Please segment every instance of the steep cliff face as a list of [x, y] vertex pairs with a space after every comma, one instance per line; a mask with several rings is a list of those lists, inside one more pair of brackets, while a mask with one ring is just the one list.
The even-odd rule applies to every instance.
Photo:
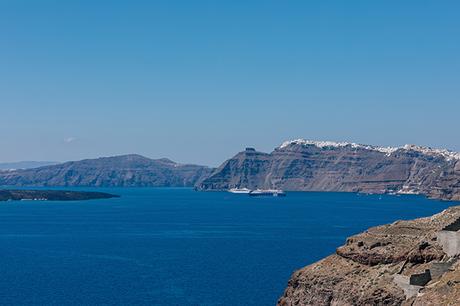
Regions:
[[400, 148], [387, 148], [359, 145], [351, 143], [312, 142], [300, 140], [285, 143], [268, 154], [250, 150], [240, 153], [225, 162], [208, 177], [197, 185], [200, 190], [226, 189], [234, 187], [261, 188], [279, 188], [287, 190], [306, 191], [338, 191], [383, 193], [387, 192], [420, 193], [439, 198], [453, 199], [458, 196], [458, 188], [460, 180], [458, 160], [460, 158], [456, 153], [413, 146], [407, 146]]
[[270, 154], [254, 151], [256, 150], [248, 149], [246, 151], [238, 153], [237, 155], [225, 162], [218, 168], [207, 178], [203, 181], [199, 183], [200, 189], [228, 189], [229, 186], [256, 186], [260, 184], [264, 184], [268, 174], [271, 162]]
[[[320, 261], [295, 272], [289, 281], [283, 296], [279, 299], [278, 304], [283, 306], [302, 305], [333, 305], [337, 306], [346, 305], [456, 305], [460, 296], [460, 268], [455, 258], [449, 258], [444, 252], [436, 237], [436, 233], [460, 217], [460, 207], [452, 207], [441, 213], [428, 218], [423, 218], [410, 221], [399, 221], [392, 224], [372, 228], [365, 232], [349, 238], [344, 246], [337, 249], [336, 253]], [[424, 286], [414, 287], [421, 292], [410, 296], [403, 290], [410, 286], [402, 287], [395, 282], [395, 277], [408, 278], [426, 270], [431, 268], [431, 279]], [[436, 267], [440, 262], [453, 264], [440, 273]]]
[[457, 201], [460, 201], [460, 161], [456, 161], [455, 166], [450, 166], [443, 169], [438, 177], [433, 184], [429, 185], [431, 187], [425, 193], [434, 198], [439, 198]]
[[108, 157], [71, 162], [56, 165], [23, 170], [0, 172], [0, 185], [21, 186], [98, 186], [108, 187], [113, 186], [119, 187], [123, 186], [140, 187], [175, 186], [179, 187], [192, 186], [198, 181], [210, 173], [212, 169], [202, 166], [177, 164], [170, 160], [166, 159], [160, 159], [154, 160], [138, 155], [124, 155], [120, 156]]

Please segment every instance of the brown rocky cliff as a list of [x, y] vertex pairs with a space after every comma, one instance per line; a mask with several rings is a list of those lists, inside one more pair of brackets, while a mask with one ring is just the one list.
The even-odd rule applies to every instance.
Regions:
[[[402, 271], [406, 274], [422, 271], [433, 261], [441, 259], [446, 256], [436, 240], [436, 233], [449, 224], [460, 217], [460, 206], [456, 206], [431, 217], [407, 221], [399, 221], [392, 224], [372, 228], [365, 232], [349, 238], [344, 246], [338, 248], [336, 253], [320, 261], [295, 272], [289, 281], [283, 296], [278, 300], [278, 305], [378, 305], [425, 305], [459, 305], [447, 303], [460, 297], [460, 272], [455, 265], [453, 271], [445, 274], [440, 279], [434, 280], [422, 291], [424, 294], [407, 301], [404, 292], [393, 281], [394, 275]], [[443, 294], [449, 290], [449, 295]], [[456, 288], [453, 292], [450, 288]]]
[[199, 190], [224, 190], [235, 187], [244, 187], [252, 189], [261, 188], [277, 188], [294, 191], [330, 191], [380, 193], [391, 193], [395, 192], [424, 194], [430, 197], [450, 200], [460, 198], [460, 178], [459, 163], [456, 164], [457, 154], [453, 157], [437, 151], [412, 146], [401, 148], [392, 148], [387, 151], [383, 148], [351, 144], [323, 146], [293, 142], [277, 148], [269, 154], [255, 151], [243, 152], [228, 160], [208, 177], [197, 184]]
[[438, 180], [434, 183], [432, 188], [426, 193], [431, 197], [436, 198], [440, 198], [449, 200], [460, 201], [460, 161], [457, 161], [453, 167], [449, 167], [444, 170], [441, 174]]

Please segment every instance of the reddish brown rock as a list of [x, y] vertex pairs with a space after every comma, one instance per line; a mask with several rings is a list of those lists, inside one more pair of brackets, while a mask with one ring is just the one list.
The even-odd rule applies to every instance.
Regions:
[[[349, 238], [344, 246], [338, 248], [337, 253], [298, 271], [293, 274], [283, 295], [278, 301], [278, 305], [288, 306], [297, 305], [404, 305], [408, 305], [415, 301], [417, 305], [459, 305], [450, 303], [460, 296], [460, 272], [457, 265], [452, 268], [455, 270], [431, 281], [416, 299], [407, 300], [403, 290], [394, 283], [393, 279], [396, 274], [409, 275], [422, 272], [430, 268], [431, 263], [446, 257], [435, 238], [437, 232], [460, 217], [460, 206], [456, 206], [431, 217], [407, 221], [398, 221], [391, 224], [372, 228], [365, 232]], [[450, 288], [456, 288], [453, 292]]]

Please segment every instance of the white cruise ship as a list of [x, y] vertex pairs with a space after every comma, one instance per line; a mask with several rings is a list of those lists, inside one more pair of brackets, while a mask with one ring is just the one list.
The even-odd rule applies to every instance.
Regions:
[[246, 188], [232, 188], [228, 190], [228, 192], [240, 194], [248, 194], [252, 191], [250, 189]]

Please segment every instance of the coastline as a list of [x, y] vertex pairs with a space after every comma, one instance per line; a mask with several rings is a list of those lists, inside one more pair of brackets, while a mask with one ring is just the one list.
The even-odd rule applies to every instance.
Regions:
[[[434, 301], [442, 304], [457, 300], [460, 296], [460, 287], [450, 288], [460, 280], [460, 265], [457, 261], [458, 254], [452, 252], [439, 235], [444, 229], [460, 220], [460, 206], [453, 206], [437, 214], [428, 217], [405, 221], [397, 221], [390, 224], [373, 227], [361, 233], [348, 238], [345, 245], [338, 248], [334, 254], [294, 272], [283, 295], [278, 301], [278, 306], [299, 305], [387, 305], [426, 305]], [[427, 270], [430, 276], [426, 283], [411, 283], [412, 279], [425, 275]], [[443, 267], [441, 273], [438, 267]]]

